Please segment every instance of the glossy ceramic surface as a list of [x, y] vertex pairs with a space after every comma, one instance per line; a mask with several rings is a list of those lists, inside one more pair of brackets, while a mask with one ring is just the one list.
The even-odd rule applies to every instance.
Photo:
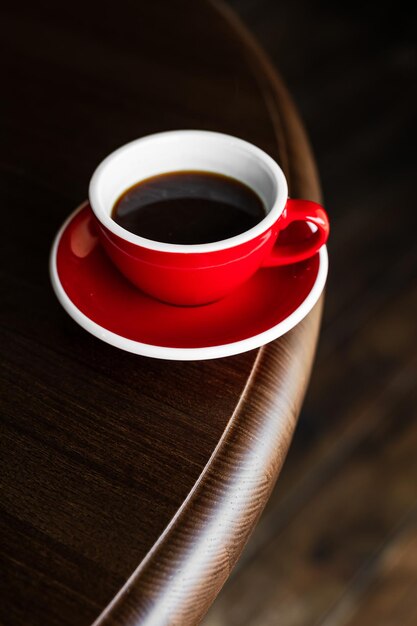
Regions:
[[[236, 137], [217, 132], [190, 130], [178, 130], [154, 134], [130, 142], [107, 156], [94, 172], [89, 187], [90, 204], [95, 217], [101, 242], [113, 262], [129, 281], [152, 296], [166, 302], [181, 305], [197, 305], [210, 303], [224, 297], [246, 281], [263, 265], [280, 265], [297, 262], [314, 255], [327, 240], [329, 229], [327, 216], [323, 208], [315, 202], [288, 199], [288, 186], [282, 170], [271, 157], [255, 145]], [[254, 190], [262, 200], [266, 210], [266, 216], [252, 228], [234, 237], [206, 244], [188, 245], [169, 244], [147, 239], [125, 230], [111, 218], [112, 207], [122, 192], [139, 181], [159, 173], [183, 170], [213, 171], [240, 180]], [[317, 229], [313, 234], [307, 229], [308, 237], [290, 245], [275, 245], [280, 232], [295, 220], [312, 223]]]
[[[51, 254], [50, 266], [52, 283], [59, 300], [68, 313], [83, 327], [97, 337], [119, 348], [142, 355], [165, 359], [194, 360], [220, 357], [240, 353], [262, 345], [282, 335], [296, 325], [311, 309], [321, 294], [326, 280], [328, 264], [327, 251], [325, 245], [313, 258], [297, 264], [263, 269], [238, 289], [218, 302], [198, 307], [180, 307], [166, 304], [150, 297], [136, 288], [116, 269], [102, 249], [89, 206], [85, 203], [73, 213], [60, 230], [55, 240]], [[292, 235], [299, 239], [301, 228], [308, 229], [305, 225], [297, 224], [297, 232]]]

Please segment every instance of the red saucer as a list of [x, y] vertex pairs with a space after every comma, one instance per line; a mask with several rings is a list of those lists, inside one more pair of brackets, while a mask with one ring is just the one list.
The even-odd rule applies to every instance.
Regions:
[[166, 359], [193, 360], [213, 358], [236, 354], [258, 347], [284, 334], [304, 318], [319, 298], [326, 280], [328, 264], [327, 251], [325, 246], [310, 260], [284, 267], [262, 269], [251, 279], [224, 299], [211, 304], [195, 307], [178, 307], [157, 301], [131, 285], [112, 264], [100, 246], [86, 202], [70, 216], [57, 235], [52, 249], [50, 266], [52, 283], [59, 300], [68, 313], [84, 328], [101, 339], [120, 348], [142, 355]]

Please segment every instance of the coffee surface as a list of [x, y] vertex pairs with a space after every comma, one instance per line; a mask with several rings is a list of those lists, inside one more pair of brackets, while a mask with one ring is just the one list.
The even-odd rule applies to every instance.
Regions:
[[117, 200], [112, 211], [112, 217], [117, 224], [133, 233], [154, 241], [176, 244], [202, 244], [223, 240], [240, 234], [253, 227], [265, 217], [266, 211], [262, 201], [254, 191], [244, 184], [232, 178], [218, 174], [198, 171], [183, 171], [163, 174], [149, 178], [134, 185], [125, 191]]

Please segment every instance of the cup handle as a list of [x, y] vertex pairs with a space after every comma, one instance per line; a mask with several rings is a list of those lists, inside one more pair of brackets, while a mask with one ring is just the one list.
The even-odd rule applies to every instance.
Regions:
[[280, 244], [277, 240], [269, 256], [263, 264], [264, 267], [270, 267], [291, 264], [310, 258], [326, 243], [329, 233], [329, 223], [327, 215], [322, 206], [312, 201], [293, 199], [288, 199], [285, 209], [279, 220], [279, 227], [280, 231], [285, 229], [293, 222], [297, 221], [308, 222], [316, 226], [317, 230], [306, 239], [298, 243], [286, 244]]

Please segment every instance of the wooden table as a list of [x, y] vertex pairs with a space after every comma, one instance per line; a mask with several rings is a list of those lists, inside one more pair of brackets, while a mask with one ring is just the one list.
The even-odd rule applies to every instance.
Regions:
[[309, 377], [319, 327], [321, 304], [293, 331], [264, 348], [228, 359], [189, 363], [156, 361], [122, 352], [88, 335], [65, 314], [52, 293], [47, 270], [48, 251], [56, 230], [70, 211], [86, 197], [88, 180], [97, 163], [114, 148], [138, 136], [171, 128], [203, 128], [228, 132], [254, 142], [274, 156], [287, 173], [291, 195], [320, 200], [320, 191], [312, 158], [303, 130], [284, 87], [255, 41], [224, 4], [187, 1], [94, 5], [77, 2], [52, 4], [46, 1], [13, 8], [2, 17], [6, 68], [3, 177], [6, 201], [3, 212], [6, 271], [2, 273], [2, 293], [6, 303], [1, 326], [3, 352], [2, 387], [1, 553], [4, 560], [0, 622], [9, 625], [96, 624], [195, 624], [200, 620], [229, 575], [272, 490], [288, 448]]

